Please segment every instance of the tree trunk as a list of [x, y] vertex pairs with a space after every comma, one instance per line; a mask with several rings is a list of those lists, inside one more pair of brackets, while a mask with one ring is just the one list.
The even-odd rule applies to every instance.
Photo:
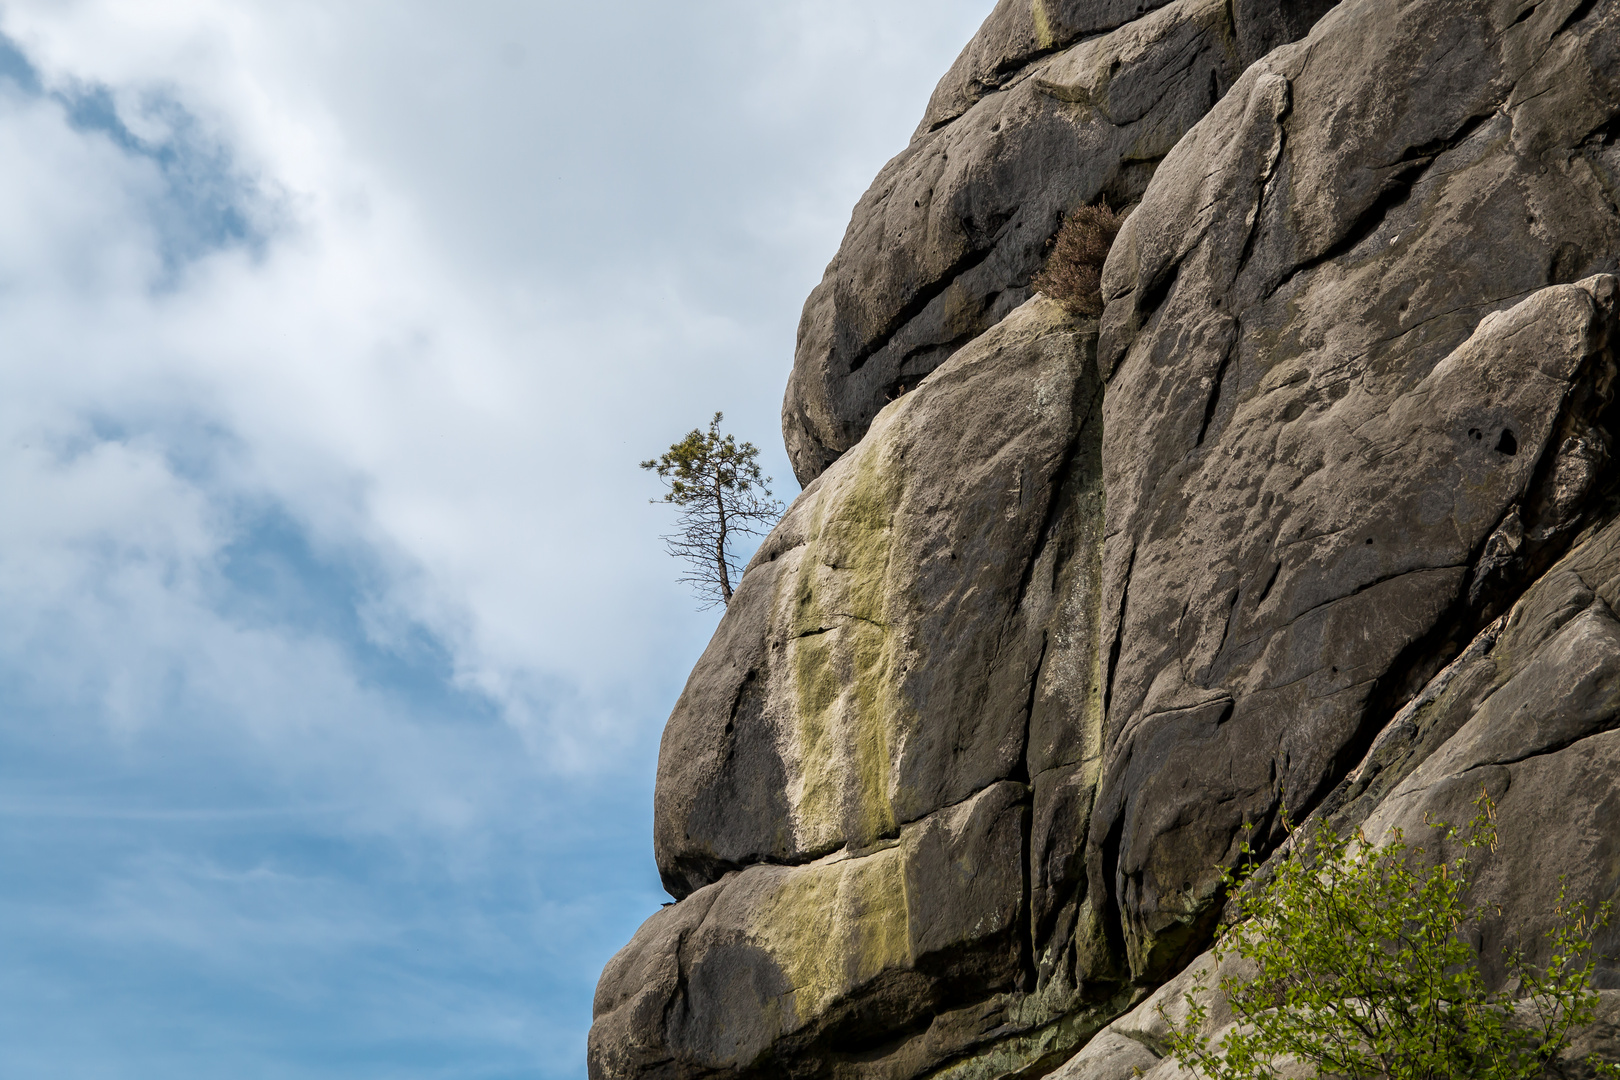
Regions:
[[723, 492], [717, 476], [715, 488], [715, 497], [719, 527], [717, 536], [715, 553], [718, 575], [723, 600], [728, 606], [733, 594], [726, 560], [727, 518]]

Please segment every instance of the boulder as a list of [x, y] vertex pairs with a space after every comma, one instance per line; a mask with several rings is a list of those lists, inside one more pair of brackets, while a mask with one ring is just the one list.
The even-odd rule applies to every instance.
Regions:
[[886, 1047], [918, 1071], [950, 1059], [1005, 1026], [996, 1013], [958, 1008], [1014, 989], [1022, 979], [1023, 953], [1017, 935], [1024, 918], [1021, 860], [1028, 823], [1028, 787], [1016, 782], [1003, 782], [899, 830], [899, 837], [858, 854], [846, 850], [801, 866], [754, 865], [698, 890], [650, 919], [607, 967], [597, 990], [591, 1045], [591, 1078], [740, 1075], [818, 1074], [863, 1075], [859, 1059], [872, 1047]]

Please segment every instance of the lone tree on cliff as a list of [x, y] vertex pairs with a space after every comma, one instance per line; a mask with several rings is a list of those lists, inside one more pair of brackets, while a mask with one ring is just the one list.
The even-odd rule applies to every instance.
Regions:
[[678, 530], [662, 537], [670, 554], [687, 561], [689, 569], [679, 580], [692, 586], [705, 607], [729, 603], [740, 568], [734, 562], [730, 545], [736, 534], [761, 535], [781, 517], [783, 505], [771, 497], [771, 478], [761, 476], [756, 447], [719, 432], [723, 414], [716, 411], [707, 432], [695, 428], [660, 457], [639, 463], [641, 468], [656, 472], [670, 488], [661, 501], [680, 507]]

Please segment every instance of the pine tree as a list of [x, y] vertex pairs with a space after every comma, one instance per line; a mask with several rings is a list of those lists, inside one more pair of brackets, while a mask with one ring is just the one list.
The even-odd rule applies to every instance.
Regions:
[[716, 411], [707, 431], [694, 429], [657, 459], [641, 462], [639, 467], [655, 472], [670, 487], [661, 501], [681, 508], [677, 531], [662, 537], [670, 554], [686, 561], [689, 571], [678, 580], [692, 586], [705, 607], [730, 603], [740, 568], [735, 564], [731, 546], [737, 535], [762, 535], [780, 518], [783, 505], [771, 497], [771, 478], [762, 476], [756, 447], [719, 431], [724, 414]]

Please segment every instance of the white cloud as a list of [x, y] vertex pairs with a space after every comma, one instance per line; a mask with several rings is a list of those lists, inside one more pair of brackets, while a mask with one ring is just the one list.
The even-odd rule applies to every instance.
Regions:
[[[60, 101], [10, 92], [0, 110], [0, 151], [21, 166], [0, 179], [7, 381], [26, 390], [11, 401], [4, 438], [42, 448], [82, 436], [88, 417], [146, 439], [142, 480], [201, 520], [242, 502], [275, 502], [327, 549], [372, 560], [382, 580], [367, 625], [384, 639], [400, 618], [419, 622], [448, 643], [464, 685], [495, 695], [515, 719], [541, 717], [560, 688], [574, 714], [537, 734], [573, 766], [644, 731], [645, 711], [667, 693], [706, 622], [687, 613], [653, 537], [663, 525], [632, 465], [716, 406], [775, 455], [774, 404], [790, 358], [791, 307], [835, 236], [827, 207], [847, 214], [853, 176], [871, 173], [878, 134], [894, 141], [894, 112], [825, 96], [905, 80], [910, 105], [920, 104], [914, 64], [939, 58], [914, 5], [815, 4], [628, 9], [613, 26], [579, 6], [131, 2], [10, 3], [0, 25], [26, 48], [48, 88], [69, 96], [104, 87], [127, 130], [162, 151], [174, 119], [152, 102], [177, 102], [250, 184], [239, 188], [244, 213], [276, 228], [261, 251], [230, 244], [187, 265], [178, 284], [158, 289], [163, 171], [96, 130], [74, 130]], [[73, 486], [37, 509], [69, 522], [89, 489]], [[165, 475], [164, 455], [201, 457], [204, 476]], [[205, 562], [218, 556], [195, 531], [173, 557]], [[962, 4], [945, 36], [956, 41], [973, 5]], [[216, 550], [231, 525], [214, 521]], [[12, 549], [14, 573], [33, 574]]]
[[[384, 1043], [444, 1024], [465, 1040], [544, 1046], [546, 1075], [576, 1075], [592, 974], [652, 903], [646, 827], [657, 728], [714, 622], [680, 590], [656, 536], [668, 526], [637, 463], [719, 408], [792, 494], [776, 424], [800, 304], [833, 252], [858, 193], [909, 135], [930, 90], [990, 0], [800, 0], [623, 5], [387, 0], [4, 0], [0, 24], [37, 73], [0, 61], [0, 612], [1, 843], [12, 862], [5, 921], [50, 994], [7, 1001], [30, 1041], [0, 1039], [0, 1066], [65, 1076], [329, 1075], [293, 1066], [257, 1014], [253, 987], [350, 986], [349, 1005], [287, 1015], [285, 1037], [372, 1025]], [[168, 994], [202, 1003], [215, 985], [242, 1013], [208, 1021], [244, 1044], [185, 1058]], [[123, 1001], [101, 991], [113, 975], [182, 981]], [[85, 1030], [109, 1031], [103, 1058], [66, 1058]]]

